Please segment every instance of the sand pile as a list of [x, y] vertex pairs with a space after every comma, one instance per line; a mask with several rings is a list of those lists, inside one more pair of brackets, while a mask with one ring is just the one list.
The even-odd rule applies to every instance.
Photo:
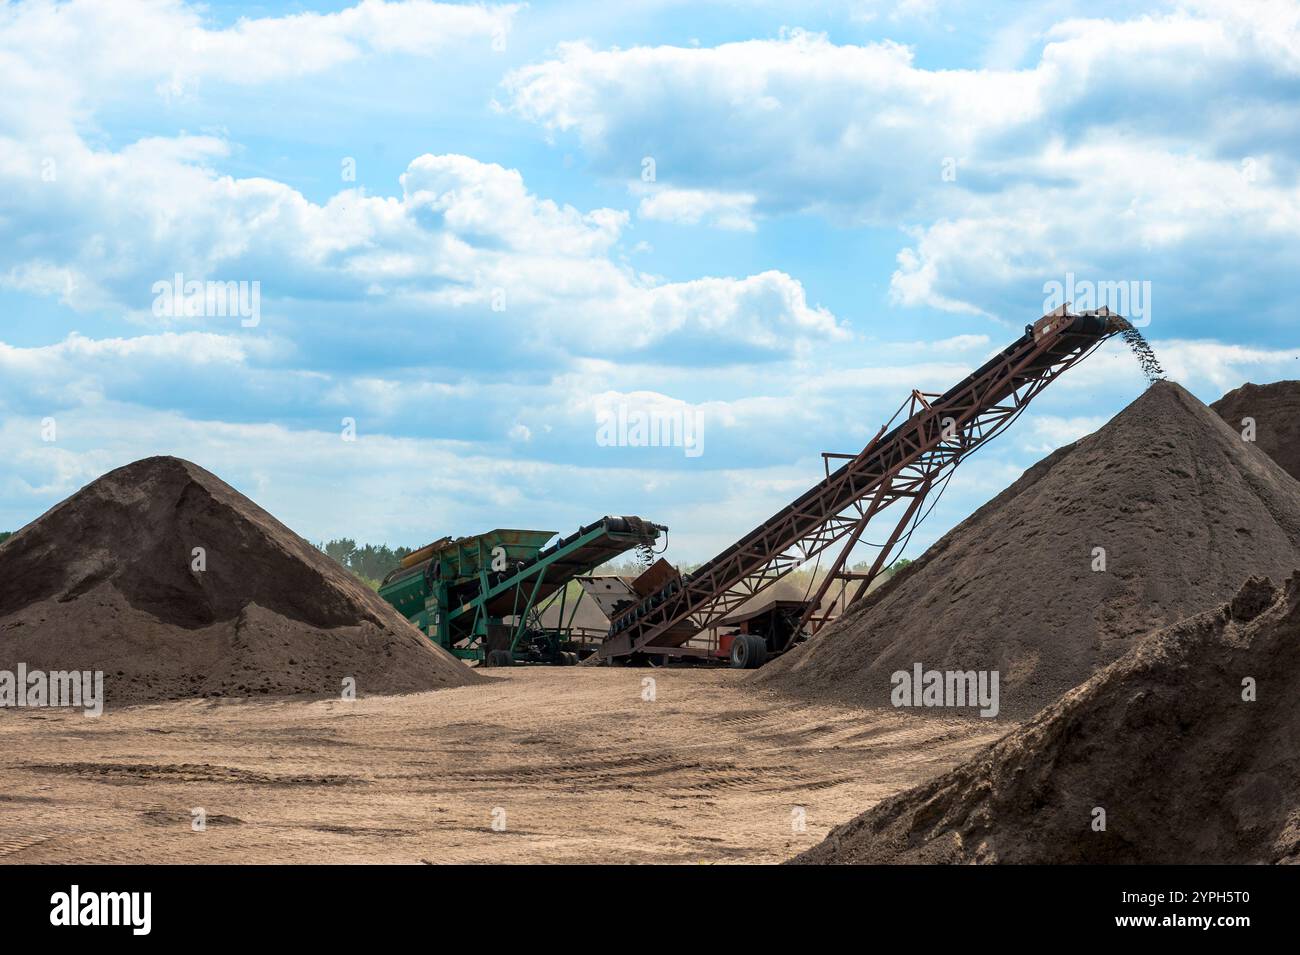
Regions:
[[[31, 669], [102, 670], [109, 706], [194, 696], [340, 695], [343, 678], [353, 677], [358, 695], [398, 693], [469, 684], [480, 679], [461, 663], [434, 646], [377, 595], [244, 496], [202, 468], [177, 458], [155, 457], [112, 471], [76, 493], [0, 545], [0, 670], [15, 671], [19, 662]], [[203, 547], [206, 570], [194, 571], [194, 549]]]
[[[784, 691], [868, 704], [890, 705], [891, 673], [921, 664], [927, 669], [999, 671], [1002, 716], [1027, 717], [1123, 654], [1136, 638], [1222, 602], [1252, 573], [1282, 579], [1300, 564], [1300, 484], [1179, 385], [1159, 381], [1099, 431], [1050, 455], [817, 637], [757, 672], [755, 679]], [[1100, 552], [1104, 547], [1105, 571], [1095, 571]]]
[[1255, 423], [1255, 439], [1258, 446], [1294, 477], [1300, 480], [1300, 381], [1291, 380], [1262, 385], [1248, 383], [1228, 393], [1210, 406], [1240, 435], [1244, 430], [1243, 419], [1252, 418]]
[[[932, 782], [897, 795], [841, 827], [794, 861], [808, 863], [1300, 863], [1300, 644], [1300, 576], [1293, 576], [1281, 591], [1262, 578], [1251, 579], [1231, 602], [1154, 634], [1101, 673], [974, 758]], [[1255, 680], [1255, 701], [1244, 700], [1246, 678]], [[1094, 830], [1098, 807], [1105, 811], [1105, 831]]]

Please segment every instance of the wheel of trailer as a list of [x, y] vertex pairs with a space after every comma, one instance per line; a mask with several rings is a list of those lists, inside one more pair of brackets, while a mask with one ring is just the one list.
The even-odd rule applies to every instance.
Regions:
[[504, 667], [512, 665], [513, 661], [513, 656], [509, 650], [491, 650], [487, 657], [486, 663], [488, 667]]
[[566, 651], [562, 651], [557, 656], [558, 665], [563, 666], [575, 666], [580, 662], [577, 653]]
[[756, 669], [766, 660], [766, 645], [762, 638], [753, 635], [739, 634], [734, 637], [731, 650], [731, 667], [741, 669]]
[[751, 668], [749, 661], [752, 649], [745, 634], [736, 634], [732, 641], [730, 657], [730, 664], [732, 668], [741, 669]]

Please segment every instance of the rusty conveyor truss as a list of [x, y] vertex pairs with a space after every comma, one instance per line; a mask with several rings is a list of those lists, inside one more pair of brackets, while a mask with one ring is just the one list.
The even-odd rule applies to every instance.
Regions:
[[[615, 619], [598, 653], [605, 659], [622, 659], [638, 654], [705, 655], [686, 642], [785, 575], [834, 547], [839, 548], [803, 620], [804, 632], [814, 632], [825, 621], [818, 610], [833, 585], [851, 593], [848, 604], [862, 598], [919, 517], [926, 497], [967, 454], [1006, 428], [1040, 390], [1114, 334], [1130, 327], [1124, 319], [1104, 309], [1074, 314], [1064, 306], [1027, 327], [1024, 335], [948, 391], [937, 395], [913, 391], [891, 422], [857, 455], [828, 455], [827, 477], [693, 573], [672, 580]], [[877, 522], [889, 529], [867, 572], [849, 571], [849, 556], [866, 530]], [[838, 469], [828, 469], [831, 457], [847, 459]]]

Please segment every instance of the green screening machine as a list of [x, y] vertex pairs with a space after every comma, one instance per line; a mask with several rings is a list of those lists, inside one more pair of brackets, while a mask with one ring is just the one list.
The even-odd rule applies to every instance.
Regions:
[[410, 554], [383, 580], [378, 593], [433, 640], [460, 658], [483, 661], [488, 667], [527, 662], [567, 665], [577, 663], [583, 643], [575, 641], [573, 623], [582, 589], [570, 600], [569, 582], [634, 548], [647, 562], [666, 527], [632, 516], [607, 516], [546, 547], [557, 532], [544, 530], [500, 529], [469, 537], [442, 538]]

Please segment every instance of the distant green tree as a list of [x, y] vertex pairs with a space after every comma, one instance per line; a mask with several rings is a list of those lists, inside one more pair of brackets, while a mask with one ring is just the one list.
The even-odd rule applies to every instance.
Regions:
[[400, 546], [392, 549], [387, 545], [358, 545], [355, 540], [348, 538], [330, 540], [317, 546], [327, 555], [372, 587], [377, 588], [383, 577], [400, 564], [401, 560], [412, 552], [411, 548]]
[[356, 542], [352, 539], [344, 538], [329, 541], [320, 547], [327, 555], [346, 567], [357, 548]]
[[397, 566], [403, 558], [412, 552], [411, 548], [401, 546], [394, 548], [384, 545], [371, 545], [367, 544], [355, 549], [351, 555], [347, 565], [356, 574], [367, 580], [379, 581], [389, 572]]
[[13, 532], [6, 532], [0, 532], [0, 543], [1, 543], [13, 535]]

